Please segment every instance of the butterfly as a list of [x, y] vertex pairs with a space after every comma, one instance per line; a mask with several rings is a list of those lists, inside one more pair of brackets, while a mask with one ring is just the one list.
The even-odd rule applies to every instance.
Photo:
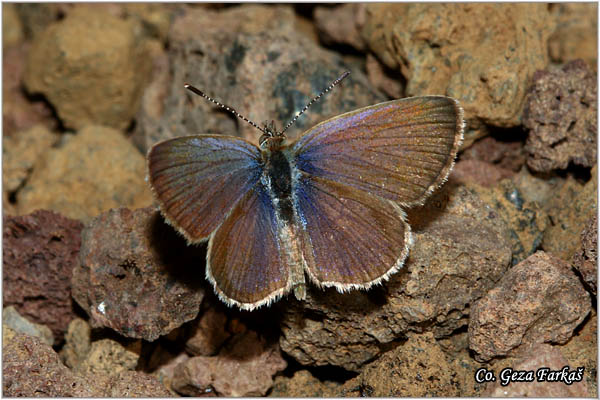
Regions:
[[227, 304], [247, 311], [270, 304], [292, 291], [298, 299], [305, 299], [307, 278], [319, 288], [334, 287], [341, 293], [354, 289], [367, 289], [386, 280], [403, 266], [412, 242], [411, 233], [403, 208], [421, 205], [433, 191], [445, 182], [452, 168], [463, 137], [464, 125], [463, 110], [456, 99], [442, 96], [415, 97], [389, 101], [352, 111], [324, 121], [308, 130], [292, 143], [287, 143], [285, 131], [312, 103], [349, 75], [345, 72], [311, 102], [280, 132], [272, 122], [261, 127], [190, 85], [185, 87], [240, 117], [263, 132], [258, 146], [242, 138], [210, 134], [180, 137], [157, 143], [147, 152], [148, 180], [164, 219], [184, 236], [189, 244], [208, 243], [205, 275], [220, 299]]

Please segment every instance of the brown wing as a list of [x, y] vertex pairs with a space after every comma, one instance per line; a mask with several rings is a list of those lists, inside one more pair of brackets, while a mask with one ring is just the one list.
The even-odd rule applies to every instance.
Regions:
[[349, 186], [305, 175], [298, 178], [294, 196], [299, 220], [302, 227], [302, 248], [309, 276], [319, 286], [334, 286], [341, 291], [356, 288], [367, 288], [380, 282], [401, 267], [407, 255], [411, 237], [409, 225], [404, 221], [401, 209], [393, 202], [367, 193]]
[[462, 139], [464, 126], [462, 109], [454, 99], [440, 96], [427, 96], [390, 101], [361, 109], [327, 120], [308, 131], [293, 144], [290, 150], [295, 157], [295, 164], [298, 169], [310, 175], [345, 184], [407, 206], [422, 204], [429, 194], [445, 181], [452, 167]]

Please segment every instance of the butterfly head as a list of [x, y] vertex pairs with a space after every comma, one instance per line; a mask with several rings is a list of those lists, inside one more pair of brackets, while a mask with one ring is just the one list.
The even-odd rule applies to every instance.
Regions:
[[261, 148], [265, 150], [267, 149], [271, 151], [277, 150], [282, 147], [282, 145], [286, 137], [283, 132], [281, 132], [276, 129], [275, 123], [272, 119], [269, 123], [269, 121], [264, 122], [262, 131], [264, 132], [259, 139], [259, 144]]

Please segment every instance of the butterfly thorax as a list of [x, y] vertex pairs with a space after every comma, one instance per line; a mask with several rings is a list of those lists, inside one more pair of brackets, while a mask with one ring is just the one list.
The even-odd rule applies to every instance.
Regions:
[[277, 211], [284, 220], [288, 223], [292, 222], [293, 218], [293, 210], [291, 192], [291, 184], [292, 180], [290, 163], [283, 152], [279, 149], [272, 151], [267, 150], [263, 152], [263, 160], [265, 167], [263, 173], [273, 194], [273, 198]]

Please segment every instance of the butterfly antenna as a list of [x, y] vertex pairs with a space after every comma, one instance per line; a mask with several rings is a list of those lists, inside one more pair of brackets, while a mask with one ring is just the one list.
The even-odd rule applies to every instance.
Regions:
[[239, 118], [245, 121], [256, 128], [262, 132], [266, 134], [267, 133], [264, 128], [259, 127], [258, 125], [244, 116], [240, 114], [234, 109], [226, 105], [221, 103], [207, 95], [203, 92], [191, 85], [185, 83], [184, 87], [194, 93], [206, 99], [220, 107], [233, 114]]
[[349, 70], [345, 72], [335, 80], [324, 90], [320, 94], [314, 98], [298, 113], [295, 116], [283, 129], [280, 134], [282, 134], [293, 124], [294, 124], [299, 117], [315, 102], [318, 100], [325, 94], [338, 84], [350, 74]]

